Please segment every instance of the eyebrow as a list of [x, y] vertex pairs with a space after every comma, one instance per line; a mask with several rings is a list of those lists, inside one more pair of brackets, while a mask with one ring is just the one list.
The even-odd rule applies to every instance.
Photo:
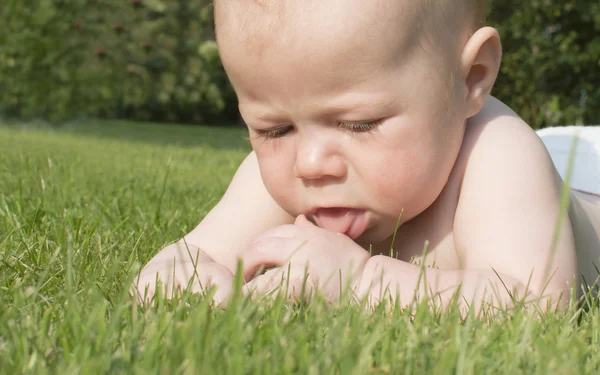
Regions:
[[[370, 111], [382, 111], [393, 106], [397, 103], [398, 98], [396, 95], [383, 101], [380, 95], [369, 95], [365, 97], [365, 95], [354, 94], [352, 95], [344, 95], [320, 106], [315, 110], [314, 117], [332, 117], [351, 114], [352, 113], [362, 113]], [[250, 114], [255, 119], [266, 122], [278, 122], [283, 121], [283, 116], [279, 115], [276, 111], [270, 110], [267, 105], [258, 103], [247, 105], [245, 113]], [[355, 96], [361, 98], [351, 98]], [[240, 105], [240, 113], [242, 107]]]

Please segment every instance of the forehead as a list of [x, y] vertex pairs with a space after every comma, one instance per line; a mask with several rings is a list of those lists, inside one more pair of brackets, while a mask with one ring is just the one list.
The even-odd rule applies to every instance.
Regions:
[[281, 0], [217, 0], [215, 4], [215, 20], [218, 42], [222, 48], [246, 49], [247, 53], [261, 53], [276, 48], [303, 48], [301, 49], [347, 46], [355, 49], [360, 46], [384, 46], [389, 49], [397, 48], [414, 40], [418, 33], [419, 23], [416, 16], [419, 12], [417, 4], [421, 4], [421, 0], [309, 0], [303, 1]]
[[274, 1], [268, 0], [258, 1], [238, 0], [220, 0], [215, 3], [217, 35], [222, 61], [237, 91], [244, 86], [256, 88], [269, 79], [273, 83], [291, 84], [290, 80], [302, 80], [308, 77], [323, 80], [324, 86], [330, 81], [351, 85], [350, 79], [363, 80], [376, 72], [405, 61], [419, 43], [419, 25], [415, 18], [418, 10], [413, 0], [324, 0], [292, 1], [288, 0]]
[[326, 17], [334, 20], [337, 16], [345, 20], [349, 17], [359, 23], [373, 17], [380, 19], [393, 18], [402, 13], [407, 14], [416, 12], [426, 0], [372, 0], [368, 1], [360, 0], [307, 0], [303, 1], [291, 0], [215, 0], [214, 4], [217, 21], [217, 26], [225, 25], [230, 21], [236, 23], [246, 18], [247, 22], [240, 26], [262, 25], [267, 24], [271, 26], [294, 26], [307, 21], [321, 20]]

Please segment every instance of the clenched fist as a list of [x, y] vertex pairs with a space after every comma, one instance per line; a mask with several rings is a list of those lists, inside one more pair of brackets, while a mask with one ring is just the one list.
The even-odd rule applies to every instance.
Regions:
[[[330, 301], [336, 301], [347, 287], [354, 291], [359, 283], [362, 272], [370, 254], [347, 236], [320, 228], [311, 223], [304, 215], [299, 215], [293, 225], [285, 225], [276, 227], [265, 232], [242, 255], [245, 279], [250, 281], [246, 285], [246, 292], [253, 294], [264, 294], [274, 291], [280, 286], [287, 288], [288, 298], [295, 299], [302, 298], [302, 290], [316, 290], [321, 293]], [[261, 275], [254, 277], [258, 269], [278, 266]]]

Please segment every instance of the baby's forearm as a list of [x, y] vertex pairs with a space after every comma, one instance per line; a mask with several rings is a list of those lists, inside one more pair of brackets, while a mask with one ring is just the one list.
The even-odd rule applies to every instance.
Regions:
[[433, 303], [443, 308], [453, 301], [457, 292], [459, 293], [457, 301], [460, 307], [472, 307], [478, 312], [489, 307], [502, 309], [514, 307], [515, 303], [524, 302], [529, 303], [533, 306], [537, 301], [542, 309], [546, 307], [549, 297], [553, 306], [564, 304], [568, 299], [558, 293], [543, 293], [544, 298], [540, 300], [539, 295], [515, 278], [498, 273], [491, 269], [487, 270], [442, 270], [423, 267], [384, 256], [374, 256], [367, 262], [360, 281], [357, 292], [359, 297], [366, 297], [371, 304], [376, 304], [385, 299], [394, 302], [399, 302], [400, 306], [407, 307], [426, 298]]

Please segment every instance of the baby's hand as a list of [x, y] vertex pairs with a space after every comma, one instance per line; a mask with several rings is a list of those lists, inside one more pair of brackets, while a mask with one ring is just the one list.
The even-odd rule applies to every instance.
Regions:
[[224, 266], [213, 261], [203, 252], [197, 248], [180, 243], [176, 243], [165, 248], [150, 261], [142, 270], [132, 286], [131, 294], [138, 299], [138, 303], [150, 302], [156, 293], [157, 281], [162, 282], [163, 295], [168, 298], [172, 298], [187, 288], [194, 293], [206, 293], [215, 285], [216, 289], [213, 299], [214, 303], [225, 306], [231, 293], [233, 276], [229, 269]]
[[304, 215], [299, 215], [294, 225], [284, 225], [271, 229], [258, 238], [251, 247], [243, 253], [244, 275], [246, 280], [252, 279], [261, 267], [280, 266], [254, 278], [246, 284], [246, 292], [254, 294], [264, 294], [274, 291], [281, 286], [287, 289], [288, 297], [294, 299], [303, 298], [303, 290], [307, 293], [315, 288], [330, 301], [335, 301], [346, 288], [353, 290], [359, 282], [364, 267], [370, 256], [368, 252], [355, 243], [349, 237], [320, 228], [308, 221]]

